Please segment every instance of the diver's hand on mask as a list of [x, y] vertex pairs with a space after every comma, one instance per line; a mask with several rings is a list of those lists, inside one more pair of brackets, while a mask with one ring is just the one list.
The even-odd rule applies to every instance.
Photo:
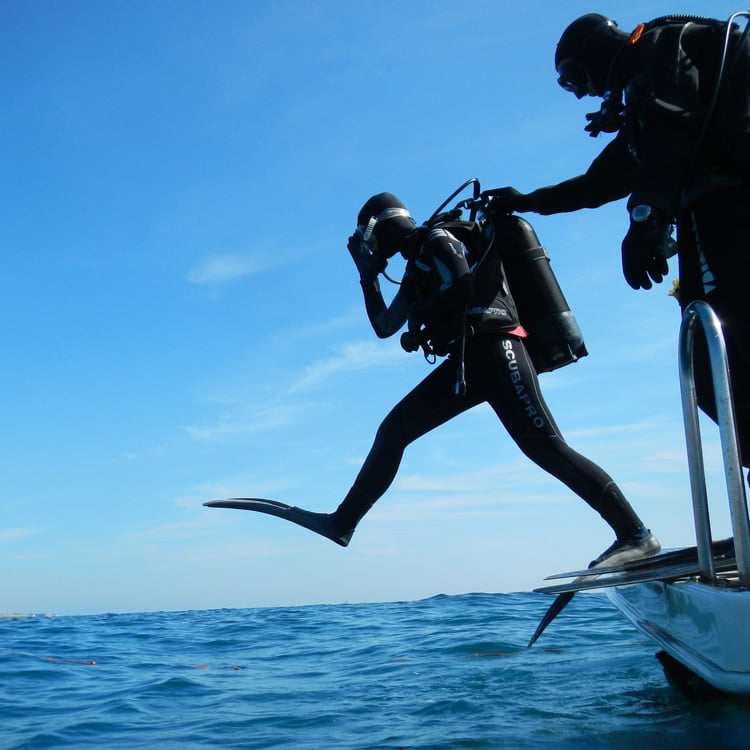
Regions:
[[489, 211], [497, 213], [504, 213], [523, 212], [531, 210], [531, 203], [528, 195], [520, 192], [512, 187], [499, 188], [483, 191], [482, 196], [490, 199], [488, 207]]
[[359, 234], [356, 233], [348, 238], [347, 247], [360, 274], [360, 281], [365, 282], [371, 282], [375, 280], [380, 272], [384, 270], [387, 264], [387, 260], [376, 255], [371, 252], [362, 238]]
[[661, 213], [649, 206], [635, 206], [631, 211], [631, 220], [630, 227], [622, 243], [622, 263], [624, 276], [628, 284], [634, 289], [651, 289], [652, 282], [661, 283], [668, 270], [667, 257], [669, 257], [674, 244], [671, 238], [671, 226]]

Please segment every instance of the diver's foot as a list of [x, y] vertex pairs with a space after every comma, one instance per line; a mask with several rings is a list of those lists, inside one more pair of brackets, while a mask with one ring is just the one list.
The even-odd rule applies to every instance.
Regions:
[[337, 527], [333, 518], [333, 514], [330, 514], [331, 519], [331, 534], [327, 537], [343, 547], [347, 547], [354, 533], [354, 529], [344, 530], [343, 531]]
[[660, 552], [661, 546], [658, 540], [648, 529], [644, 529], [641, 533], [635, 536], [623, 539], [618, 539], [598, 557], [589, 564], [588, 568], [609, 567], [619, 566], [629, 562], [653, 556]]
[[317, 513], [298, 509], [294, 509], [299, 512], [299, 517], [295, 519], [297, 523], [315, 532], [344, 547], [348, 546], [355, 529], [343, 530], [336, 524], [335, 514], [331, 513]]
[[354, 530], [350, 530], [350, 531], [342, 533], [337, 534], [331, 539], [343, 547], [347, 547], [353, 535]]

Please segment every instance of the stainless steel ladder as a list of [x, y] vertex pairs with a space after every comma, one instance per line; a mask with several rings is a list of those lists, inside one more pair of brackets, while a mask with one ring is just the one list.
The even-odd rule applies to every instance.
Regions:
[[710, 305], [702, 301], [694, 301], [685, 309], [680, 330], [679, 343], [679, 358], [680, 380], [698, 558], [702, 581], [711, 582], [717, 580], [712, 553], [712, 540], [695, 383], [693, 351], [697, 326], [701, 326], [706, 339], [716, 402], [717, 421], [719, 429], [739, 580], [741, 586], [750, 587], [750, 527], [743, 473], [739, 454], [736, 423], [732, 398], [726, 347], [720, 322]]

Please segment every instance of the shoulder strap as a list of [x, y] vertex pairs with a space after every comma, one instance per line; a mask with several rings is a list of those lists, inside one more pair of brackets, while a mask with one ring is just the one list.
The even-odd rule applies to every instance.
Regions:
[[442, 229], [448, 232], [458, 239], [467, 248], [471, 260], [475, 263], [485, 252], [485, 241], [480, 227], [476, 222], [459, 220], [449, 220], [436, 223], [432, 223], [425, 228], [428, 232], [434, 229]]

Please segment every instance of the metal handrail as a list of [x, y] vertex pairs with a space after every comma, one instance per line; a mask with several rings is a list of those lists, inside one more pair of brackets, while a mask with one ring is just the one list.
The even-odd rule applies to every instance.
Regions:
[[726, 348], [720, 322], [710, 305], [702, 301], [693, 301], [685, 309], [680, 330], [679, 349], [680, 380], [698, 557], [702, 580], [712, 581], [716, 579], [712, 551], [712, 541], [696, 393], [693, 354], [696, 326], [701, 323], [707, 344], [716, 404], [716, 408], [733, 533], [735, 553], [740, 583], [744, 586], [750, 586], [750, 525], [739, 451]]

